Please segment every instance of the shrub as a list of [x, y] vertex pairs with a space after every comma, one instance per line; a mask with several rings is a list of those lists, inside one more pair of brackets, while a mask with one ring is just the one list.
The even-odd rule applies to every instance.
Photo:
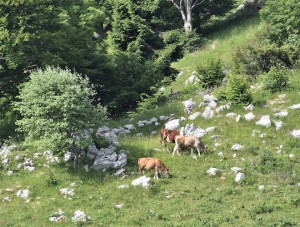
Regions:
[[38, 69], [30, 74], [30, 81], [24, 83], [20, 90], [19, 101], [14, 102], [14, 109], [20, 112], [22, 119], [15, 122], [19, 126], [18, 130], [25, 133], [27, 139], [40, 139], [45, 147], [54, 148], [58, 146], [67, 146], [68, 140], [75, 134], [79, 133], [83, 130], [92, 127], [94, 123], [98, 123], [106, 119], [106, 109], [99, 105], [95, 106], [92, 104], [95, 93], [92, 86], [90, 86], [88, 78], [83, 77], [79, 74], [73, 73], [70, 70], [51, 67], [48, 67], [44, 70]]
[[207, 65], [200, 66], [197, 68], [198, 74], [199, 72], [199, 77], [201, 85], [204, 88], [209, 88], [220, 85], [221, 84], [223, 79], [226, 75], [225, 74], [223, 71], [223, 68], [220, 59], [210, 59]]
[[224, 99], [230, 102], [234, 105], [241, 104], [246, 105], [252, 102], [253, 98], [251, 93], [250, 91], [250, 87], [246, 80], [246, 78], [240, 75], [237, 75], [233, 74], [228, 77], [228, 81], [226, 87], [222, 89], [220, 89], [218, 96], [222, 99]]
[[289, 87], [289, 81], [287, 73], [285, 70], [277, 69], [276, 67], [272, 67], [270, 71], [266, 74], [263, 75], [263, 84], [264, 88], [272, 92], [275, 92], [280, 91]]

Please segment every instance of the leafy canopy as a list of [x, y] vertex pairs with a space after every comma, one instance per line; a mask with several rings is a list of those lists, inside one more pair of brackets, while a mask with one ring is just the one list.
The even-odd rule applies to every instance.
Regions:
[[30, 81], [24, 83], [20, 90], [19, 101], [14, 102], [14, 109], [20, 112], [22, 119], [15, 122], [19, 127], [19, 131], [24, 132], [27, 138], [40, 139], [45, 142], [46, 146], [50, 144], [54, 146], [64, 145], [69, 137], [70, 139], [74, 133], [79, 133], [83, 130], [92, 127], [97, 121], [98, 125], [102, 121], [106, 119], [106, 109], [99, 104], [96, 106], [93, 105], [95, 92], [89, 82], [89, 79], [67, 69], [62, 69], [48, 66], [45, 70], [39, 69], [32, 72], [30, 76]]

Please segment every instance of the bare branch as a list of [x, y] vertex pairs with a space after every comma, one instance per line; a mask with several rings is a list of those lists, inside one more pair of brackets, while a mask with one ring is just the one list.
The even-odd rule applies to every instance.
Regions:
[[199, 5], [205, 2], [207, 0], [201, 0], [203, 1], [198, 0], [196, 1], [195, 2], [192, 6], [191, 8], [193, 9], [194, 7]]

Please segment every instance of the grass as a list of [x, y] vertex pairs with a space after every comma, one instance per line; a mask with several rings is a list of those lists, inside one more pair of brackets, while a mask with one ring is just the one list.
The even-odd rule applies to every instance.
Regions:
[[[11, 166], [0, 171], [0, 226], [74, 226], [78, 225], [95, 226], [288, 226], [299, 225], [300, 201], [299, 191], [300, 175], [300, 141], [291, 137], [290, 130], [300, 129], [299, 110], [290, 110], [287, 118], [280, 119], [274, 116], [276, 112], [294, 104], [300, 103], [300, 90], [299, 69], [295, 69], [289, 77], [294, 89], [273, 94], [260, 89], [253, 91], [255, 107], [253, 111], [256, 117], [254, 121], [247, 122], [243, 119], [237, 123], [234, 118], [225, 117], [226, 113], [234, 112], [242, 116], [249, 112], [242, 107], [234, 107], [211, 119], [196, 118], [193, 124], [204, 129], [211, 126], [217, 126], [216, 132], [211, 132], [203, 137], [204, 143], [208, 145], [210, 152], [203, 154], [196, 161], [188, 151], [179, 156], [172, 156], [171, 152], [163, 152], [158, 135], [150, 135], [153, 130], [158, 131], [163, 125], [138, 128], [132, 134], [120, 137], [120, 148], [129, 151], [126, 169], [127, 176], [123, 178], [112, 176], [113, 171], [99, 172], [92, 171], [86, 172], [81, 168], [74, 170], [71, 163], [53, 164], [48, 168], [43, 165], [47, 162], [44, 157], [34, 160], [36, 169], [29, 173], [16, 167], [19, 162], [13, 157], [19, 154], [32, 158], [35, 151], [31, 146], [13, 152]], [[182, 82], [189, 77], [189, 70], [194, 70], [197, 63], [217, 55], [230, 67], [230, 54], [236, 46], [244, 42], [261, 28], [257, 17], [243, 22], [238, 26], [211, 37], [217, 44], [215, 49], [205, 49], [186, 57], [173, 66], [184, 71], [184, 75], [170, 86], [182, 89]], [[139, 176], [137, 164], [137, 158], [151, 156], [159, 158], [170, 168], [172, 178], [153, 179], [153, 171], [147, 171], [146, 175], [152, 177], [153, 185], [149, 190], [132, 186], [131, 182]], [[177, 117], [189, 117], [183, 111], [182, 101], [191, 97], [198, 105], [202, 100], [202, 96], [196, 94], [200, 91], [195, 88], [189, 94], [178, 98], [159, 108], [135, 117], [132, 123], [136, 125], [139, 120], [148, 120], [154, 117], [173, 114]], [[272, 120], [284, 120], [285, 127], [277, 131], [274, 126], [267, 128], [255, 125], [255, 121], [265, 114], [270, 114]], [[72, 223], [71, 218], [76, 210], [83, 210], [92, 220], [86, 223]], [[60, 209], [63, 210], [67, 220], [61, 223], [51, 223], [48, 218]], [[242, 183], [237, 184], [231, 167], [241, 167], [246, 176]], [[65, 198], [58, 191], [63, 188], [74, 188], [75, 194], [71, 199]], [[18, 189], [30, 189], [29, 201], [15, 196]], [[277, 99], [281, 93], [286, 93], [285, 103], [270, 105], [268, 101]], [[210, 177], [206, 172], [211, 166], [222, 170], [222, 174]], [[110, 124], [115, 127], [129, 123], [128, 118]], [[238, 143], [246, 147], [240, 151], [232, 151], [231, 146]], [[221, 136], [217, 141], [212, 140], [211, 136], [217, 134]], [[118, 185], [128, 184], [128, 188], [118, 189]], [[2, 200], [8, 196], [12, 198], [11, 203]], [[8, 169], [14, 171], [13, 176], [7, 176]], [[142, 132], [144, 136], [136, 137], [137, 132]], [[261, 131], [252, 137], [253, 130]], [[115, 207], [116, 204], [123, 204], [121, 209]], [[262, 132], [266, 134], [263, 138], [259, 136]], [[224, 156], [219, 156], [218, 152], [223, 152]], [[295, 158], [290, 158], [289, 154], [294, 154]], [[193, 123], [188, 120], [182, 124]], [[215, 148], [215, 142], [221, 145]], [[173, 144], [167, 145], [172, 150]], [[14, 189], [10, 193], [7, 188]], [[198, 107], [197, 111], [204, 111]]]

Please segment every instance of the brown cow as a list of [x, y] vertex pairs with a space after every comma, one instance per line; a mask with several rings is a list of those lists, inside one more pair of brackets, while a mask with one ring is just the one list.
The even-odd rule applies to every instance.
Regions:
[[139, 170], [141, 175], [144, 174], [144, 169], [150, 170], [148, 169], [154, 169], [154, 179], [158, 179], [158, 171], [162, 172], [164, 175], [169, 176], [169, 170], [161, 160], [157, 158], [153, 158], [150, 157], [146, 158], [139, 158], [138, 160]]
[[193, 153], [193, 148], [197, 149], [199, 157], [200, 157], [200, 151], [202, 151], [207, 150], [207, 146], [205, 146], [203, 142], [197, 137], [196, 136], [188, 135], [182, 136], [184, 135], [179, 135], [175, 137], [175, 146], [173, 152], [173, 156], [177, 150], [178, 155], [182, 155], [178, 152], [181, 150], [181, 147], [189, 148], [190, 146], [191, 150], [192, 155]]
[[160, 141], [163, 146], [163, 149], [166, 150], [167, 146], [167, 142], [175, 143], [175, 136], [180, 135], [180, 132], [175, 130], [163, 129], [160, 130], [160, 135], [161, 139]]

